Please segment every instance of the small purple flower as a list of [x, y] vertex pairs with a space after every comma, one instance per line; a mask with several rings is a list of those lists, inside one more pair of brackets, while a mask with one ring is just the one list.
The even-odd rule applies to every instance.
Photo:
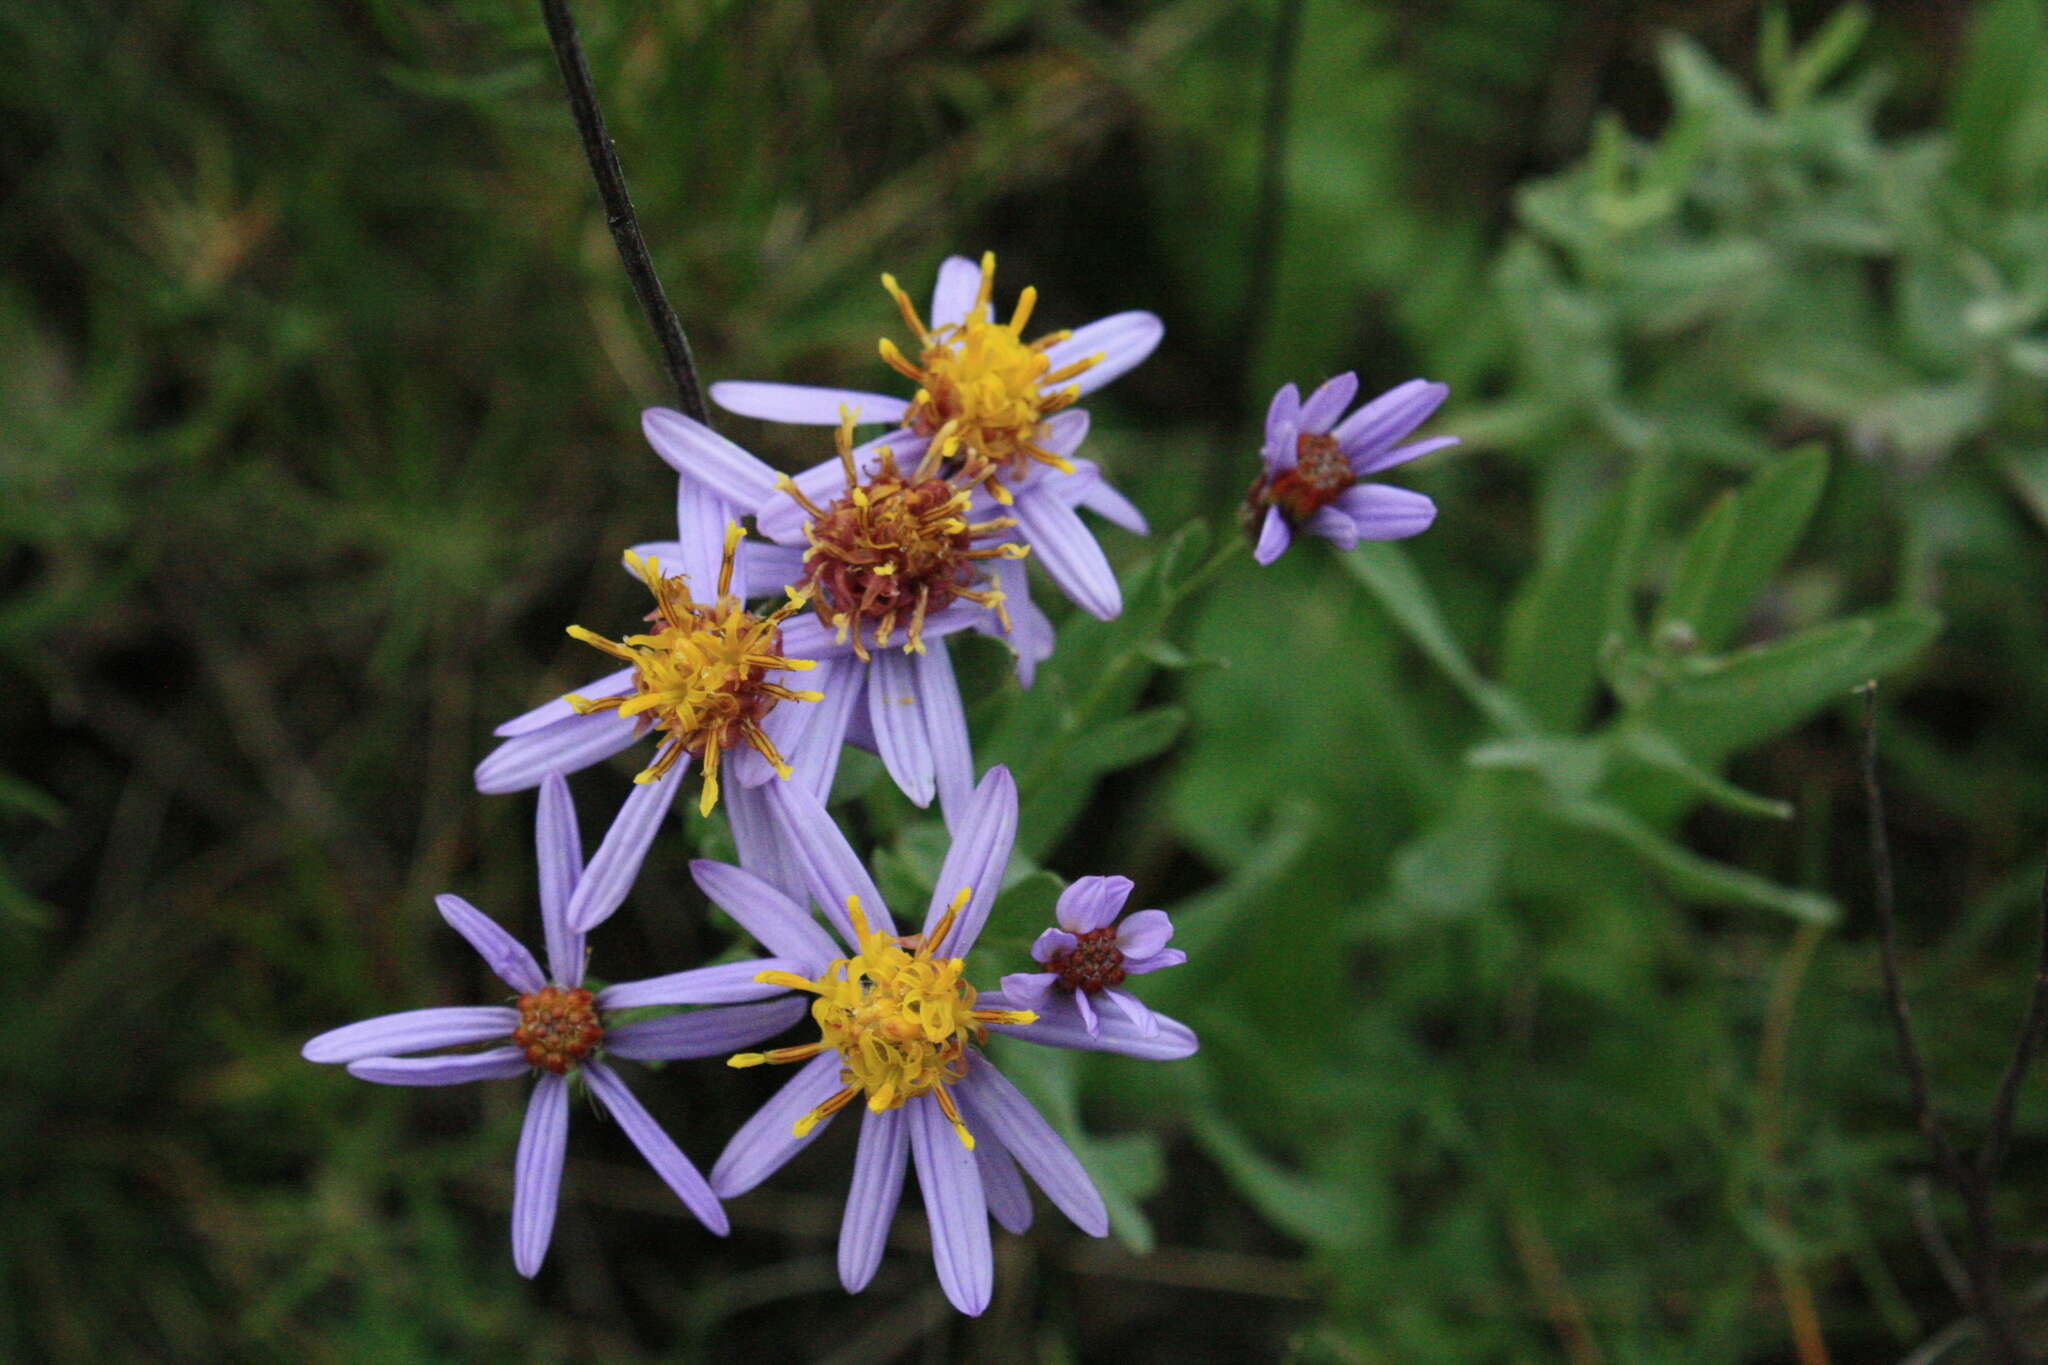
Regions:
[[1078, 879], [1061, 894], [1055, 912], [1058, 927], [1045, 930], [1032, 946], [1031, 956], [1047, 970], [1003, 976], [1002, 993], [1007, 1001], [1032, 1008], [1048, 1021], [1071, 1013], [1092, 1040], [1100, 1037], [1100, 1021], [1093, 997], [1100, 995], [1114, 1006], [1142, 1038], [1157, 1036], [1161, 1018], [1126, 991], [1115, 989], [1130, 977], [1185, 963], [1186, 953], [1166, 946], [1173, 933], [1170, 917], [1162, 910], [1146, 908], [1115, 922], [1134, 885], [1121, 876], [1091, 876]]
[[1264, 468], [1247, 495], [1244, 512], [1247, 529], [1256, 537], [1255, 558], [1262, 565], [1270, 564], [1286, 550], [1297, 532], [1319, 535], [1348, 551], [1361, 540], [1405, 539], [1429, 528], [1437, 512], [1428, 496], [1363, 479], [1458, 442], [1457, 437], [1438, 437], [1404, 446], [1398, 445], [1433, 413], [1448, 394], [1448, 385], [1420, 380], [1405, 382], [1338, 420], [1357, 392], [1357, 376], [1348, 372], [1330, 379], [1303, 402], [1294, 383], [1285, 384], [1274, 396], [1267, 415], [1261, 457]]
[[989, 1032], [1001, 1032], [1045, 1044], [1164, 1060], [1191, 1055], [1197, 1042], [1186, 1026], [1156, 1017], [1149, 1032], [1124, 1017], [1102, 1019], [1099, 1037], [1017, 1007], [1000, 992], [978, 994], [964, 978], [964, 959], [989, 917], [1015, 839], [1018, 818], [1017, 789], [1007, 769], [997, 766], [976, 788], [943, 864], [920, 934], [901, 936], [874, 883], [821, 804], [798, 784], [776, 784], [769, 801], [789, 845], [799, 851], [810, 895], [826, 910], [838, 941], [790, 898], [745, 870], [702, 860], [692, 870], [704, 892], [791, 968], [764, 965], [760, 979], [808, 996], [820, 1037], [813, 1043], [733, 1057], [732, 1065], [803, 1064], [732, 1139], [710, 1173], [713, 1190], [732, 1198], [760, 1184], [816, 1137], [837, 1113], [861, 1099], [865, 1109], [839, 1247], [841, 1283], [856, 1293], [873, 1278], [902, 1192], [906, 1161], [915, 1168], [931, 1228], [935, 1267], [951, 1303], [970, 1316], [985, 1310], [994, 1285], [988, 1215], [1014, 1232], [1028, 1228], [1032, 1212], [1020, 1169], [1083, 1231], [1099, 1237], [1109, 1230], [1105, 1204], [1077, 1158], [1030, 1102], [995, 1069], [981, 1049]]
[[[568, 910], [585, 872], [574, 810], [563, 778], [551, 773], [542, 784], [536, 827], [540, 901], [549, 968], [546, 975], [529, 950], [461, 897], [443, 894], [437, 901], [441, 913], [517, 996], [516, 1004], [428, 1008], [375, 1017], [323, 1033], [304, 1045], [307, 1061], [344, 1064], [358, 1078], [391, 1085], [442, 1085], [536, 1074], [515, 1161], [512, 1238], [515, 1265], [523, 1276], [536, 1275], [551, 1239], [564, 1162], [571, 1082], [578, 1077], [690, 1211], [710, 1230], [723, 1236], [729, 1224], [709, 1184], [608, 1065], [606, 1059], [670, 1060], [718, 1055], [774, 1035], [803, 1015], [801, 1001], [768, 998], [779, 989], [755, 982], [759, 961], [708, 967], [589, 991], [583, 987], [585, 937], [570, 925]], [[724, 1006], [614, 1024], [611, 1011], [680, 1003]], [[494, 1043], [481, 1051], [443, 1052], [435, 1049]]]

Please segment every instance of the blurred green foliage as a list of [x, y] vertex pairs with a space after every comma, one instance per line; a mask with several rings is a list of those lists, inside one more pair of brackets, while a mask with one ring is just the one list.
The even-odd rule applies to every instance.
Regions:
[[[1003, 1062], [1079, 1145], [1116, 1215], [1109, 1245], [1046, 1228], [1002, 1244], [997, 1304], [974, 1324], [943, 1310], [910, 1212], [877, 1285], [849, 1302], [832, 1272], [844, 1133], [735, 1206], [727, 1243], [682, 1220], [614, 1132], [579, 1131], [552, 1268], [527, 1287], [503, 1246], [517, 1087], [391, 1094], [297, 1060], [306, 1035], [363, 1014], [489, 994], [428, 899], [448, 888], [527, 928], [529, 804], [468, 789], [490, 723], [584, 676], [561, 626], [636, 610], [616, 550], [662, 533], [673, 494], [636, 428], [662, 381], [586, 181], [536, 14], [485, 0], [234, 7], [92, 1], [0, 10], [15, 62], [0, 89], [0, 386], [1, 688], [0, 943], [31, 994], [0, 1041], [0, 1357], [43, 1360], [1110, 1359], [1779, 1361], [1794, 1358], [1787, 1305], [1806, 1293], [1836, 1360], [1898, 1358], [1957, 1315], [1915, 1214], [1921, 1156], [1875, 993], [1849, 689], [1880, 674], [1914, 981], [1944, 1105], [1972, 1133], [2017, 1021], [2048, 795], [2048, 20], [2037, 0], [1863, 9], [1314, 1], [1304, 8], [1271, 297], [1255, 297], [1270, 4], [815, 6], [794, 1], [580, 9], [601, 93], [658, 262], [709, 374], [872, 385], [885, 267], [916, 288], [944, 252], [990, 245], [1051, 326], [1141, 306], [1168, 319], [1163, 351], [1096, 405], [1096, 453], [1154, 520], [1150, 542], [1108, 531], [1129, 607], [1117, 623], [1070, 617], [1034, 691], [1017, 693], [995, 644], [961, 659], [980, 756], [1019, 772], [1025, 835], [977, 973], [1014, 969], [1064, 877], [1121, 870], [1174, 915], [1191, 963], [1147, 980], [1147, 997], [1203, 1034], [1202, 1055], [1171, 1067], [1010, 1049]], [[1438, 428], [1467, 438], [1413, 473], [1444, 511], [1426, 538], [1339, 555], [1312, 541], [1269, 570], [1211, 556], [1251, 464], [1266, 393], [1352, 367], [1377, 388], [1422, 373], [1455, 384]], [[732, 946], [683, 873], [723, 832], [685, 818], [597, 949], [601, 975], [681, 968]], [[892, 895], [928, 884], [943, 844], [932, 821], [850, 759], [837, 796]], [[708, 1159], [767, 1084], [691, 1062], [645, 1087], [687, 1151]], [[2018, 1239], [2048, 1216], [2048, 1115], [2030, 1098], [2001, 1212]], [[804, 433], [730, 420], [728, 431], [789, 468], [823, 453]], [[2015, 1256], [2016, 1298], [2043, 1269]]]

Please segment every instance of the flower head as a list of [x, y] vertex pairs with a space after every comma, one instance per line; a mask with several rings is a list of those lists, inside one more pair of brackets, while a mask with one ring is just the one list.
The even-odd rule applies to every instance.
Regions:
[[665, 735], [653, 762], [634, 779], [640, 784], [659, 780], [685, 755], [702, 760], [703, 778], [700, 812], [708, 814], [717, 801], [722, 752], [741, 745], [752, 747], [782, 777], [790, 775], [788, 766], [760, 722], [781, 701], [817, 702], [821, 693], [795, 690], [771, 679], [771, 672], [811, 670], [815, 662], [782, 655], [780, 625], [805, 599], [794, 590], [776, 610], [756, 616], [732, 592], [734, 557], [743, 533], [735, 523], [727, 531], [716, 599], [703, 603], [693, 600], [686, 578], [663, 575], [659, 563], [628, 551], [625, 560], [655, 596], [654, 631], [615, 642], [573, 624], [567, 633], [633, 666], [633, 689], [623, 694], [566, 698], [579, 715], [609, 710]]
[[[762, 963], [712, 967], [612, 985], [593, 993], [583, 987], [585, 936], [571, 925], [571, 905], [587, 870], [565, 781], [551, 773], [542, 786], [536, 830], [541, 910], [549, 964], [546, 974], [528, 949], [460, 896], [439, 896], [439, 911], [517, 996], [516, 1004], [417, 1009], [373, 1018], [322, 1033], [303, 1046], [309, 1061], [344, 1064], [358, 1078], [391, 1085], [443, 1085], [532, 1074], [535, 1079], [515, 1163], [512, 1235], [515, 1264], [522, 1275], [537, 1274], [551, 1238], [564, 1161], [571, 1083], [584, 1085], [593, 1101], [613, 1117], [650, 1164], [698, 1219], [721, 1236], [729, 1229], [723, 1210], [707, 1182], [609, 1066], [612, 1059], [667, 1060], [717, 1055], [772, 1035], [800, 1018], [803, 1010], [754, 979]], [[614, 1023], [615, 1011], [680, 1003], [721, 1007]]]
[[1142, 1038], [1157, 1035], [1160, 1018], [1128, 992], [1118, 989], [1130, 977], [1185, 963], [1186, 953], [1166, 946], [1173, 933], [1170, 919], [1162, 909], [1142, 910], [1116, 921], [1134, 885], [1127, 878], [1112, 876], [1091, 876], [1078, 879], [1061, 894], [1055, 912], [1057, 927], [1045, 930], [1031, 948], [1031, 956], [1044, 967], [1041, 972], [1011, 974], [1002, 978], [1002, 994], [1009, 1000], [1044, 1009], [1070, 1009], [1091, 1038], [1101, 1035], [1098, 999], [1113, 1005]]
[[1041, 1034], [1045, 1018], [996, 992], [978, 993], [966, 979], [965, 961], [993, 906], [1017, 829], [1017, 790], [1006, 769], [997, 766], [983, 779], [956, 830], [920, 933], [901, 935], [873, 882], [816, 798], [799, 784], [779, 784], [768, 797], [787, 844], [798, 851], [810, 897], [826, 908], [838, 942], [795, 902], [747, 871], [708, 861], [692, 864], [699, 886], [770, 951], [796, 967], [764, 966], [757, 980], [808, 997], [819, 1037], [802, 1045], [733, 1057], [732, 1065], [800, 1064], [794, 1075], [734, 1137], [711, 1171], [712, 1187], [724, 1197], [735, 1197], [769, 1177], [856, 1099], [864, 1099], [860, 1142], [840, 1245], [841, 1282], [856, 1292], [872, 1279], [902, 1188], [906, 1158], [917, 1173], [933, 1235], [935, 1265], [946, 1294], [963, 1313], [981, 1313], [993, 1288], [988, 1215], [1021, 1232], [1032, 1216], [1019, 1167], [1083, 1230], [1099, 1237], [1108, 1231], [1105, 1205], [1072, 1151], [982, 1051], [988, 1035], [999, 1032], [1047, 1044], [1169, 1060], [1195, 1051], [1195, 1038], [1184, 1026], [1160, 1018], [1149, 1035], [1105, 1017], [1099, 1038], [1060, 1022]]
[[885, 273], [881, 280], [917, 341], [918, 359], [913, 364], [889, 338], [878, 342], [883, 360], [920, 387], [903, 418], [904, 425], [929, 440], [948, 458], [959, 458], [972, 474], [987, 478], [998, 497], [1007, 500], [1001, 480], [1021, 477], [1035, 461], [1069, 474], [1075, 467], [1061, 455], [1036, 443], [1043, 419], [1075, 403], [1082, 394], [1079, 378], [1108, 358], [1102, 352], [1075, 355], [1054, 368], [1047, 352], [1074, 336], [1071, 331], [1050, 332], [1027, 344], [1021, 337], [1038, 300], [1035, 287], [1024, 288], [1008, 322], [997, 322], [993, 311], [994, 253], [984, 252], [972, 301], [959, 318], [927, 326], [893, 276]]
[[1304, 402], [1291, 382], [1277, 392], [1268, 410], [1261, 456], [1264, 469], [1247, 494], [1243, 510], [1247, 529], [1256, 539], [1255, 559], [1263, 565], [1275, 561], [1300, 531], [1322, 536], [1346, 550], [1362, 539], [1397, 539], [1418, 534], [1432, 523], [1436, 509], [1429, 497], [1406, 490], [1363, 481], [1369, 476], [1457, 442], [1457, 437], [1441, 437], [1404, 446], [1398, 444], [1433, 413], [1449, 392], [1446, 385], [1417, 380], [1400, 385], [1338, 420], [1357, 392], [1356, 374], [1346, 373], [1327, 381]]
[[993, 611], [1006, 634], [1011, 628], [1002, 592], [980, 572], [983, 561], [1023, 558], [1027, 547], [997, 538], [1018, 524], [1012, 516], [973, 520], [971, 490], [939, 476], [939, 444], [933, 443], [909, 474], [899, 470], [893, 448], [881, 446], [874, 469], [864, 476], [853, 455], [853, 412], [848, 409], [835, 436], [845, 491], [825, 507], [813, 501], [793, 479], [780, 479], [777, 485], [811, 518], [803, 524], [805, 584], [819, 618], [864, 661], [871, 650], [891, 648], [900, 626], [903, 651], [923, 652], [924, 625], [931, 614], [961, 600]]

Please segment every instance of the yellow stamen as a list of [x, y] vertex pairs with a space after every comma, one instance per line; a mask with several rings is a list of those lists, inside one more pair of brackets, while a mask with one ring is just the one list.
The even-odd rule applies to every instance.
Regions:
[[1068, 474], [1074, 471], [1070, 462], [1045, 450], [1039, 441], [1044, 419], [1078, 401], [1078, 387], [1060, 387], [1103, 361], [1100, 354], [1079, 359], [1048, 373], [1047, 350], [1070, 336], [1062, 330], [1026, 344], [1021, 335], [1036, 309], [1037, 289], [1024, 288], [1007, 323], [995, 322], [992, 307], [995, 259], [992, 252], [983, 254], [974, 301], [960, 321], [928, 329], [892, 275], [882, 281], [921, 348], [915, 364], [886, 337], [878, 343], [880, 358], [919, 386], [904, 424], [932, 440], [928, 448], [948, 460], [959, 458], [969, 476], [987, 478], [990, 493], [1006, 504], [1010, 496], [1000, 480], [1020, 478], [1034, 463], [1043, 463]]
[[634, 780], [643, 784], [661, 780], [686, 754], [699, 758], [704, 773], [699, 812], [708, 815], [717, 802], [724, 751], [742, 745], [754, 749], [781, 776], [788, 777], [790, 768], [761, 727], [760, 720], [781, 701], [821, 701], [822, 693], [795, 690], [769, 680], [770, 673], [810, 670], [816, 663], [784, 656], [780, 650], [780, 624], [809, 600], [803, 593], [792, 593], [783, 606], [757, 617], [730, 592], [742, 530], [737, 524], [728, 524], [714, 602], [696, 602], [684, 577], [665, 576], [657, 563], [627, 550], [624, 559], [655, 597], [654, 631], [611, 641], [575, 624], [566, 628], [570, 636], [635, 666], [635, 690], [626, 695], [591, 699], [573, 695], [566, 700], [582, 715], [609, 709], [665, 736], [653, 760]]
[[1037, 1021], [1033, 1011], [974, 1009], [976, 989], [963, 978], [964, 961], [934, 956], [972, 898], [971, 888], [962, 888], [927, 935], [898, 939], [873, 928], [856, 894], [847, 896], [846, 912], [857, 954], [830, 963], [819, 977], [809, 981], [778, 970], [764, 970], [755, 979], [815, 995], [811, 1013], [822, 1034], [816, 1043], [764, 1053], [741, 1053], [727, 1063], [736, 1067], [804, 1060], [831, 1047], [840, 1055], [842, 1089], [798, 1120], [791, 1131], [802, 1138], [826, 1117], [862, 1095], [870, 1111], [880, 1112], [930, 1094], [967, 1148], [973, 1149], [974, 1140], [948, 1090], [968, 1073], [972, 1048], [984, 1043], [988, 1024], [1023, 1026]]

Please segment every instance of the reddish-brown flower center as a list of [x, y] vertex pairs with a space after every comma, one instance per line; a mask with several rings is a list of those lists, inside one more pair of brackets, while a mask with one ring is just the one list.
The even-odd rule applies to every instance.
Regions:
[[885, 474], [834, 501], [812, 525], [804, 566], [817, 590], [816, 604], [828, 621], [847, 613], [876, 623], [888, 618], [903, 621], [943, 608], [974, 586], [978, 576], [974, 562], [967, 557], [973, 541], [966, 516], [966, 495], [945, 480], [888, 478]]
[[1296, 437], [1297, 464], [1270, 477], [1262, 475], [1253, 485], [1247, 499], [1248, 511], [1260, 511], [1269, 506], [1278, 507], [1292, 523], [1299, 525], [1355, 484], [1358, 480], [1334, 436], [1303, 432]]
[[1121, 984], [1126, 978], [1125, 956], [1118, 946], [1116, 928], [1111, 926], [1075, 935], [1077, 942], [1073, 949], [1053, 956], [1045, 965], [1048, 970], [1058, 975], [1060, 983], [1070, 990], [1092, 993]]
[[971, 522], [972, 488], [937, 476], [942, 460], [937, 441], [928, 446], [914, 470], [900, 471], [892, 450], [881, 451], [871, 477], [863, 479], [852, 452], [852, 413], [846, 412], [835, 439], [847, 485], [845, 493], [823, 508], [810, 500], [791, 479], [780, 485], [810, 517], [804, 528], [808, 544], [803, 562], [815, 612], [865, 661], [871, 648], [890, 648], [899, 631], [903, 649], [921, 652], [923, 626], [928, 615], [962, 599], [990, 608], [1008, 631], [1003, 595], [979, 570], [981, 561], [1024, 556], [1026, 547], [1012, 542], [976, 544], [1016, 526], [1013, 517]]
[[512, 1035], [513, 1043], [521, 1048], [529, 1064], [560, 1076], [589, 1056], [601, 1043], [604, 1033], [591, 991], [551, 986], [518, 997], [519, 1023]]

